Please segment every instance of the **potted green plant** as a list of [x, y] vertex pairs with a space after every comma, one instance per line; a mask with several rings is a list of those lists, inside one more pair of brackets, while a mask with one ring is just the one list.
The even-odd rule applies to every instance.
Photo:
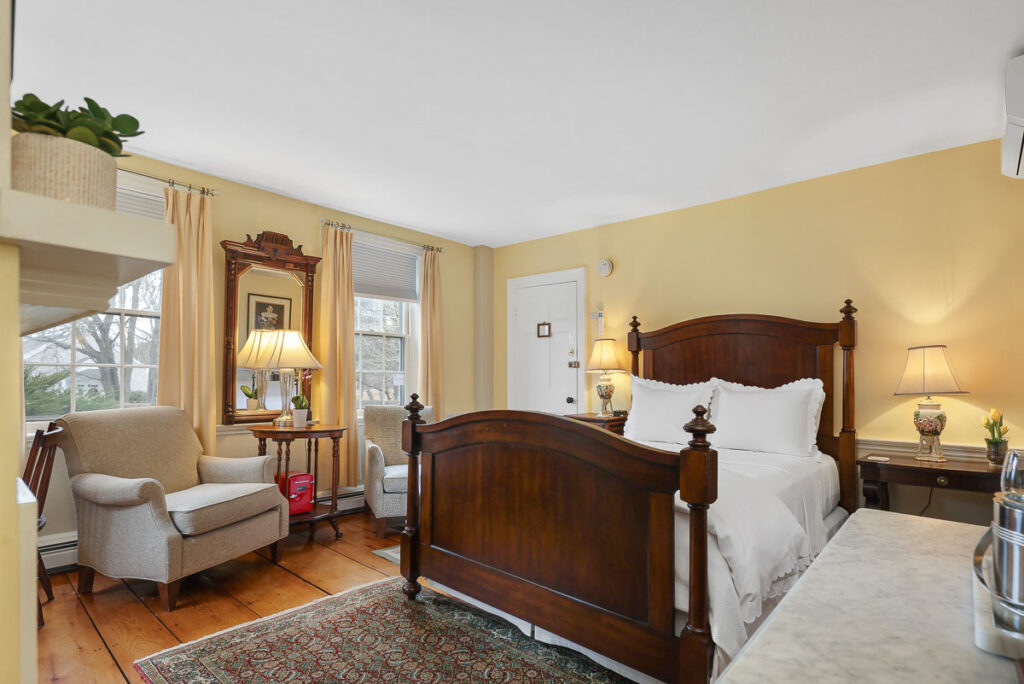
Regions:
[[308, 399], [303, 394], [299, 394], [290, 399], [293, 406], [292, 412], [292, 416], [294, 427], [299, 428], [305, 427], [308, 419], [309, 403]]
[[1010, 428], [1004, 424], [1002, 413], [993, 407], [988, 415], [982, 418], [982, 426], [988, 431], [988, 435], [985, 439], [986, 445], [986, 458], [994, 465], [1002, 465], [1006, 456], [1008, 444], [1005, 436]]
[[258, 393], [256, 389], [247, 385], [242, 385], [240, 388], [241, 392], [246, 396], [246, 409], [250, 411], [257, 410], [259, 407]]
[[19, 133], [12, 139], [12, 187], [18, 190], [112, 210], [115, 206], [117, 166], [114, 157], [122, 156], [123, 139], [140, 135], [138, 119], [128, 114], [113, 115], [90, 98], [85, 98], [86, 106], [73, 109], [64, 106], [63, 100], [51, 105], [28, 92], [12, 106], [12, 128]]

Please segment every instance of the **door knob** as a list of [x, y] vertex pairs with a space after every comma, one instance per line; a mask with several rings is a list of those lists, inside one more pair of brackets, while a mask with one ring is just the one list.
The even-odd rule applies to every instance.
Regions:
[[573, 404], [575, 400], [574, 397], [570, 396], [569, 395], [566, 399], [566, 403], [571, 404]]

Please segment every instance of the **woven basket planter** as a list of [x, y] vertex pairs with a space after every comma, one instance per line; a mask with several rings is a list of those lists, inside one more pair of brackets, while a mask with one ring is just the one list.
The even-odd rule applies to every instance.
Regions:
[[89, 205], [111, 210], [115, 208], [117, 167], [115, 159], [104, 151], [81, 142], [57, 136], [23, 132], [16, 134], [12, 140], [12, 185], [14, 189], [72, 202]]

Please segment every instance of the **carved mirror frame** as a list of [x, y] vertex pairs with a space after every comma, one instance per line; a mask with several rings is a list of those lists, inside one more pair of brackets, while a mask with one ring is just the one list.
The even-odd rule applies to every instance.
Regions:
[[[220, 243], [225, 251], [226, 264], [225, 275], [225, 319], [224, 342], [222, 420], [223, 424], [268, 422], [280, 414], [280, 410], [270, 409], [252, 412], [247, 411], [240, 413], [235, 405], [237, 374], [237, 354], [245, 340], [238, 340], [238, 279], [254, 266], [304, 275], [301, 334], [312, 349], [314, 276], [320, 257], [304, 255], [301, 246], [295, 247], [290, 237], [285, 234], [264, 230], [254, 238], [247, 234], [245, 242], [224, 240]], [[302, 390], [309, 397], [311, 381], [303, 379]]]

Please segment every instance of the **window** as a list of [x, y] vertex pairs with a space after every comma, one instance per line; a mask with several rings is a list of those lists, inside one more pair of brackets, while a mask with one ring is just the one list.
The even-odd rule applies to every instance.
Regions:
[[[107, 311], [23, 337], [23, 371], [26, 419], [30, 421], [54, 419], [68, 412], [153, 405], [156, 398], [162, 271], [156, 271], [119, 288]], [[116, 211], [162, 219], [164, 202], [161, 183], [119, 171]]]
[[403, 405], [406, 401], [407, 371], [409, 367], [407, 356], [412, 346], [410, 338], [410, 306], [409, 302], [356, 296], [355, 301], [355, 338], [357, 385], [357, 408], [360, 412], [367, 405]]
[[23, 337], [23, 351], [26, 419], [31, 420], [46, 420], [71, 412], [156, 404], [161, 272], [157, 271], [121, 287], [108, 311]]

